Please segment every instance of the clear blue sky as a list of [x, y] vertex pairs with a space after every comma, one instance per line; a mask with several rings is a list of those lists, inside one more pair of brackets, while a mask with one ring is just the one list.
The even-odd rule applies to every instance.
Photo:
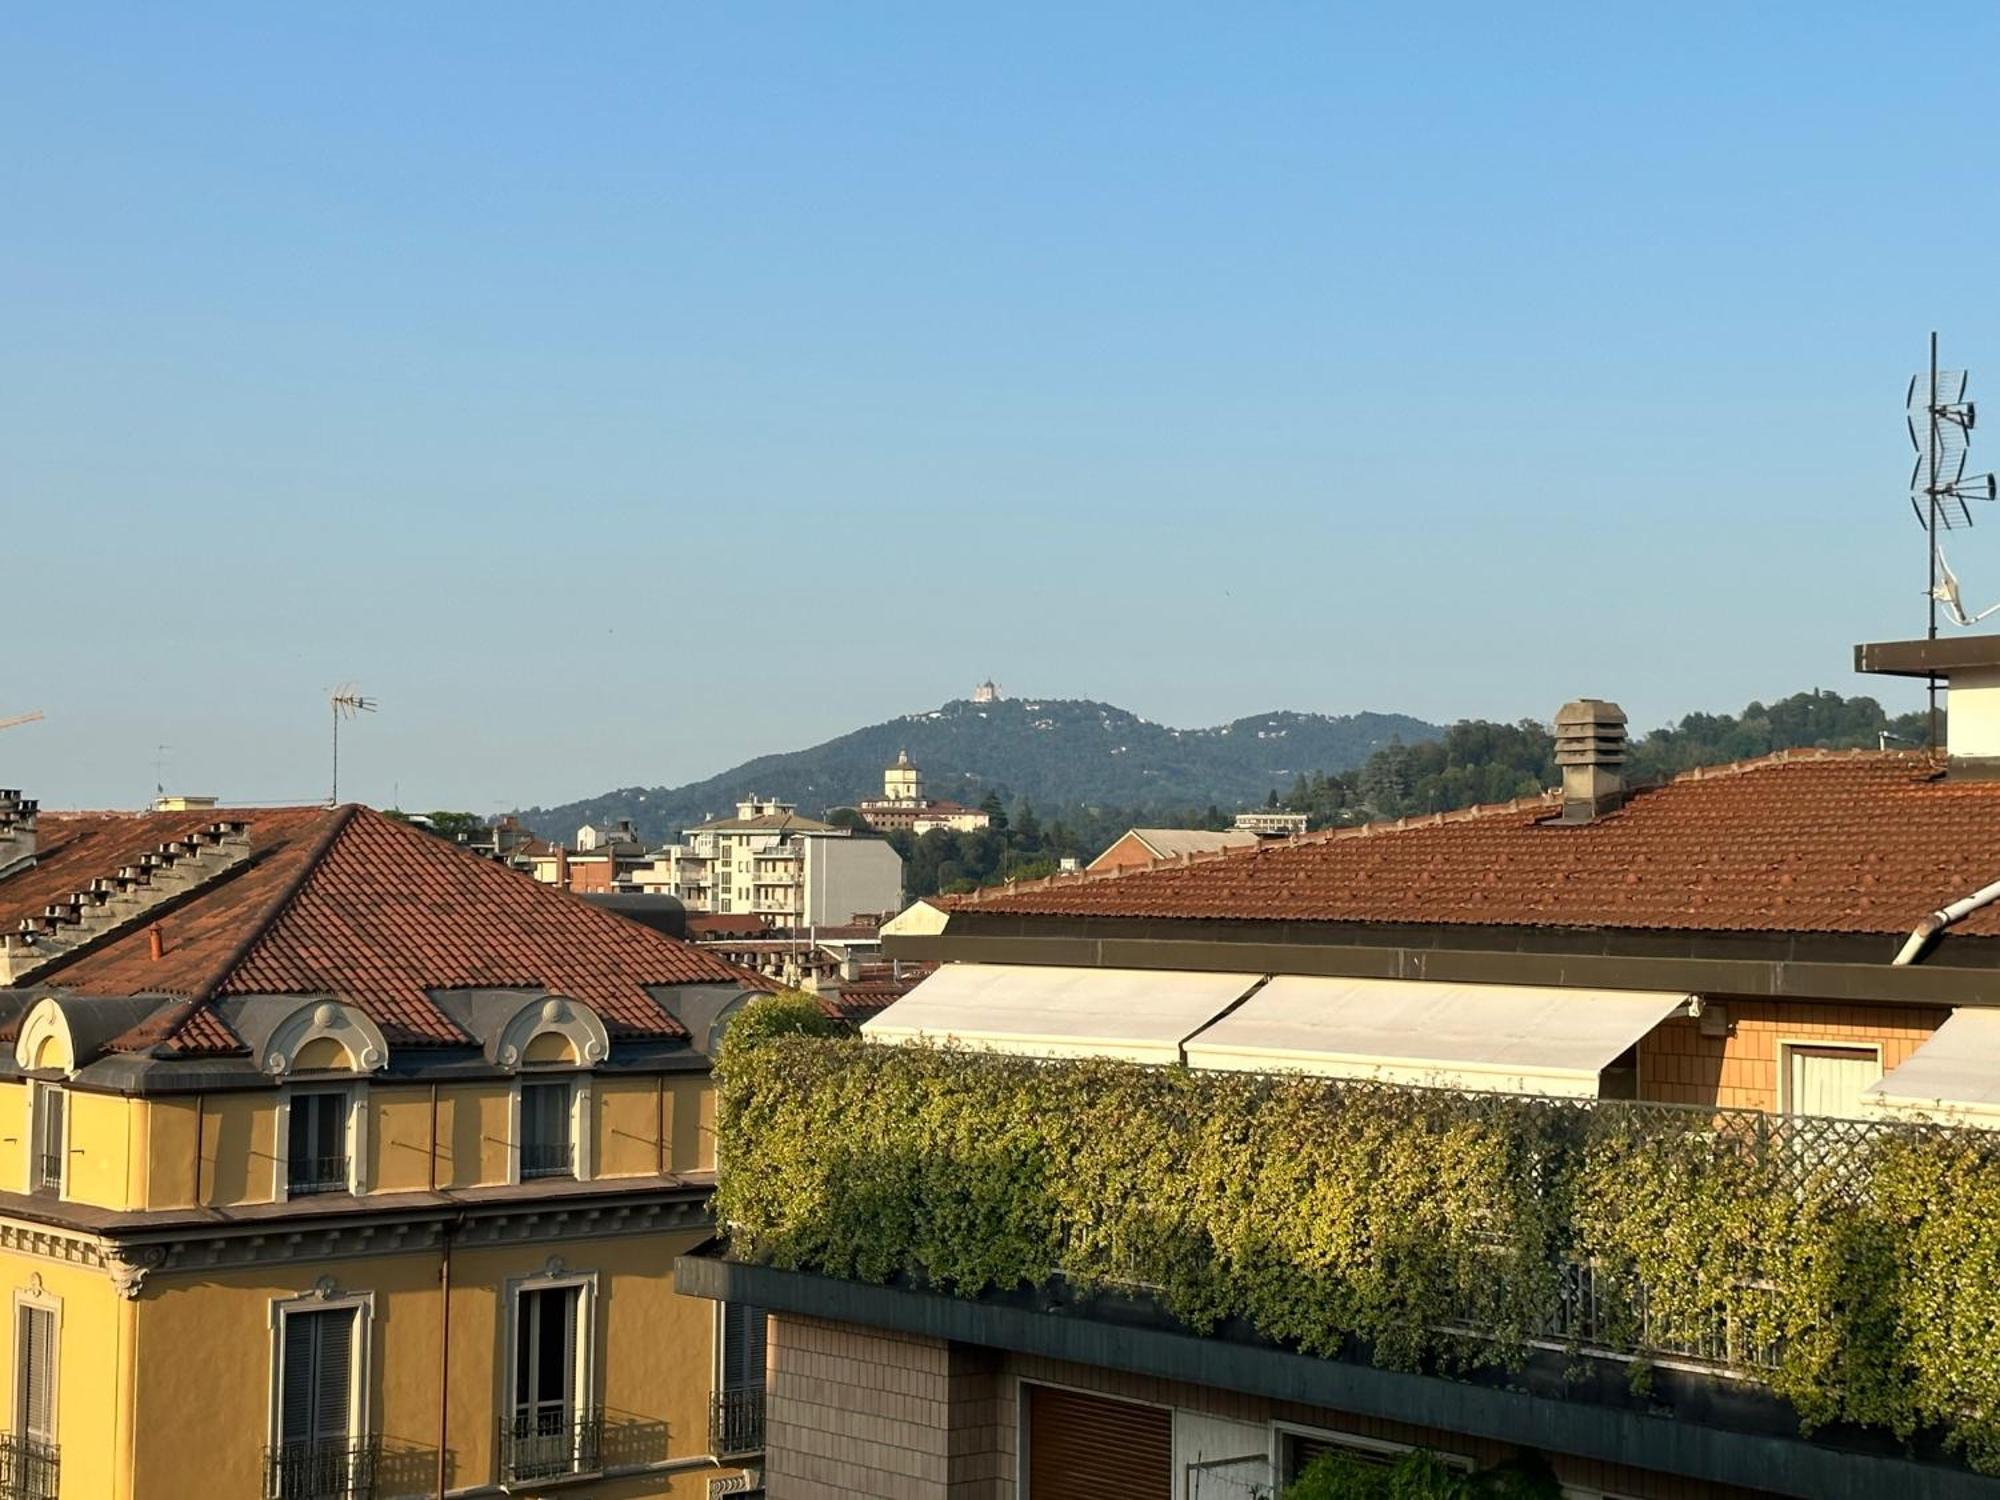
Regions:
[[[1934, 324], [2000, 410], [1992, 93], [2000, 14], [1991, 4], [1181, 6], [1137, 5], [10, 6], [0, 31], [0, 507], [11, 543], [0, 712], [43, 707], [49, 722], [0, 735], [0, 779], [56, 805], [136, 805], [162, 743], [171, 786], [250, 800], [325, 795], [325, 689], [353, 679], [383, 707], [346, 738], [344, 793], [481, 810], [695, 776], [965, 693], [985, 674], [1033, 696], [1099, 696], [1170, 724], [1209, 723], [1272, 707], [1519, 718], [1584, 693], [1620, 698], [1640, 724], [1816, 685], [1854, 691], [1849, 645], [1918, 627], [1923, 545], [1904, 504], [1903, 384]], [[1954, 557], [1977, 604], [2000, 598], [2000, 513]]]

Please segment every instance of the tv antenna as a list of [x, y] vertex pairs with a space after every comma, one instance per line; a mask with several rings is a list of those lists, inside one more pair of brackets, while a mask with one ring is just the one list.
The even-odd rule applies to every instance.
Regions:
[[352, 719], [360, 713], [371, 713], [376, 711], [379, 701], [363, 696], [351, 682], [336, 689], [329, 696], [332, 731], [332, 775], [330, 805], [338, 807], [338, 762], [340, 726], [343, 719]]
[[[1942, 553], [1942, 532], [1969, 529], [1973, 523], [1972, 500], [1993, 501], [2000, 492], [1994, 473], [1966, 475], [1970, 436], [1976, 424], [1976, 405], [1967, 399], [1968, 372], [1939, 368], [1937, 332], [1930, 334], [1928, 371], [1911, 377], [1906, 399], [1908, 433], [1916, 453], [1910, 488], [1911, 505], [1926, 533], [1929, 575], [1927, 637], [1937, 638], [1941, 605], [1955, 625], [1967, 628], [2000, 610], [2000, 603], [1972, 615], [1964, 609], [1959, 582]], [[1938, 737], [1938, 678], [1929, 678], [1931, 749], [1936, 750]]]

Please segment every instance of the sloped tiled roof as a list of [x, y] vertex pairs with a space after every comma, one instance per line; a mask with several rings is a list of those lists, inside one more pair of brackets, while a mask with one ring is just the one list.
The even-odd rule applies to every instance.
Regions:
[[[1559, 824], [1559, 803], [1544, 799], [1336, 831], [1119, 874], [1085, 875], [981, 892], [947, 903], [958, 912], [1032, 915], [1422, 924], [1483, 924], [1790, 933], [1906, 933], [1927, 913], [2000, 877], [2000, 781], [1944, 778], [1941, 767], [1922, 754], [1797, 751], [1689, 774], [1632, 796], [1623, 808], [1591, 824]], [[2000, 905], [1968, 917], [1954, 932], [2000, 936]]]
[[135, 814], [41, 814], [36, 868], [0, 881], [0, 927], [11, 928], [58, 893], [77, 889], [160, 844], [224, 818], [247, 823], [252, 855], [247, 867], [198, 891], [159, 917], [165, 952], [153, 959], [145, 923], [105, 940], [31, 979], [89, 995], [156, 994], [184, 999], [126, 1038], [126, 1045], [172, 1044], [190, 1052], [233, 1048], [238, 1043], [205, 1002], [237, 994], [329, 994], [360, 1007], [394, 1043], [455, 1042], [462, 1034], [425, 992], [461, 988], [542, 988], [574, 996], [598, 1010], [614, 1033], [677, 1037], [683, 1030], [647, 993], [648, 986], [712, 983], [766, 986], [708, 952], [621, 918], [368, 808], [345, 806]]

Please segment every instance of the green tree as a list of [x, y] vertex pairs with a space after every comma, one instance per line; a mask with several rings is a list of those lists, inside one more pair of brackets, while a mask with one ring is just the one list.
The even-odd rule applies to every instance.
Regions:
[[1009, 826], [1006, 811], [997, 791], [989, 791], [979, 804], [979, 810], [987, 815], [990, 827], [995, 830], [1004, 832]]

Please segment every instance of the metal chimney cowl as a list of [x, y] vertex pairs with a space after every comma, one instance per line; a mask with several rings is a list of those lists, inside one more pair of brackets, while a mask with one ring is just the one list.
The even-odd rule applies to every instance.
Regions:
[[1563, 823], [1576, 824], [1590, 823], [1623, 805], [1626, 789], [1624, 772], [1627, 732], [1627, 716], [1616, 703], [1597, 699], [1580, 699], [1564, 704], [1555, 717], [1556, 759], [1562, 775]]

